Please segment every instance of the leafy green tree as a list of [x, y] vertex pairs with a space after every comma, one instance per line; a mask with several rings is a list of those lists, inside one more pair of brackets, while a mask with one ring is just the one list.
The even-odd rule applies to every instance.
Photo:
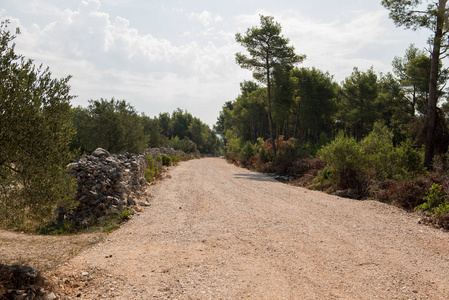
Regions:
[[[412, 116], [414, 116], [416, 111], [423, 115], [427, 115], [427, 105], [429, 93], [429, 83], [431, 63], [431, 58], [423, 51], [418, 50], [413, 44], [406, 50], [406, 55], [402, 58], [396, 56], [393, 62], [393, 70], [400, 80], [403, 87], [404, 93], [410, 103], [412, 112]], [[445, 95], [444, 88], [448, 79], [448, 70], [443, 68], [441, 61], [438, 68], [438, 99]]]
[[112, 153], [122, 153], [126, 152], [139, 153], [143, 152], [146, 145], [144, 132], [140, 117], [132, 106], [124, 100], [116, 100], [113, 98], [109, 101], [104, 99], [96, 100], [90, 100], [88, 108], [83, 108], [79, 107], [75, 112], [73, 120], [77, 133], [76, 132], [74, 146], [79, 148], [83, 151], [89, 153], [99, 147], [103, 148]]
[[410, 108], [409, 101], [404, 92], [401, 83], [390, 73], [380, 76], [378, 83], [378, 97], [375, 102], [374, 106], [377, 113], [377, 121], [383, 122], [392, 132], [394, 137], [393, 140], [395, 145], [406, 140], [406, 139], [410, 138], [410, 123], [413, 118], [412, 110]]
[[238, 135], [242, 137], [243, 140], [248, 141], [255, 142], [259, 136], [266, 137], [267, 131], [265, 127], [267, 127], [265, 105], [266, 89], [262, 88], [248, 92], [242, 90], [242, 94], [236, 99], [232, 113], [232, 120], [233, 128]]
[[193, 119], [188, 128], [189, 134], [191, 138], [192, 141], [196, 144], [198, 148], [204, 150], [209, 132], [208, 131], [207, 125], [203, 123], [197, 118], [193, 118]]
[[145, 136], [149, 137], [149, 142], [148, 146], [153, 147], [170, 146], [177, 150], [181, 150], [190, 153], [197, 152], [211, 154], [219, 154], [221, 147], [221, 142], [214, 131], [211, 130], [208, 125], [204, 123], [199, 119], [193, 116], [189, 113], [178, 108], [171, 115], [168, 113], [161, 113], [158, 118], [151, 119], [147, 117], [143, 118]]
[[346, 78], [342, 85], [342, 96], [339, 111], [339, 121], [344, 123], [349, 131], [358, 140], [360, 140], [370, 132], [374, 123], [377, 118], [374, 104], [378, 96], [378, 78], [371, 67], [365, 72], [360, 71], [355, 67], [351, 76]]
[[32, 229], [52, 219], [53, 210], [57, 205], [68, 209], [74, 206], [73, 196], [75, 191], [75, 182], [67, 176], [66, 166], [74, 156], [68, 148], [74, 132], [71, 123], [71, 102], [70, 88], [68, 84], [70, 76], [60, 79], [53, 79], [48, 68], [36, 67], [31, 60], [27, 60], [21, 55], [16, 54], [11, 43], [15, 37], [8, 30], [8, 21], [3, 21], [0, 26], [0, 211], [0, 224], [18, 227], [22, 229]]
[[296, 85], [298, 92], [300, 109], [299, 110], [299, 122], [301, 130], [305, 133], [306, 139], [310, 138], [314, 143], [318, 143], [320, 135], [323, 132], [330, 137], [332, 131], [334, 122], [333, 117], [336, 111], [336, 106], [335, 99], [336, 95], [335, 90], [336, 83], [334, 83], [331, 75], [314, 68], [310, 69], [306, 68], [295, 68], [292, 72], [292, 77], [296, 79]]
[[444, 57], [449, 45], [445, 42], [448, 38], [449, 12], [447, 5], [448, 0], [424, 1], [429, 4], [426, 9], [422, 10], [419, 8], [424, 2], [420, 0], [382, 0], [382, 5], [390, 11], [390, 17], [397, 26], [403, 26], [408, 29], [429, 28], [433, 35], [430, 40], [431, 50], [431, 61], [429, 83], [429, 95], [427, 105], [427, 117], [426, 144], [424, 166], [428, 168], [432, 167], [435, 150], [435, 133], [437, 117], [438, 83], [440, 61]]
[[169, 113], [167, 112], [163, 113], [160, 113], [158, 119], [159, 126], [161, 127], [162, 133], [163, 135], [167, 137], [171, 137], [173, 134], [172, 126], [171, 121], [171, 117]]
[[171, 117], [172, 137], [178, 136], [181, 139], [189, 135], [189, 127], [193, 120], [193, 116], [189, 113], [178, 108], [178, 109], [173, 112]]
[[296, 96], [295, 84], [296, 80], [291, 76], [292, 66], [283, 67], [279, 66], [273, 70], [273, 81], [274, 85], [273, 94], [273, 120], [276, 125], [276, 140], [278, 140], [281, 133], [287, 140], [289, 137], [289, 121], [294, 109], [297, 105], [299, 100]]
[[164, 147], [168, 145], [168, 138], [162, 134], [162, 129], [159, 123], [159, 120], [155, 118], [153, 119], [149, 117], [144, 114], [142, 114], [140, 118], [141, 119], [141, 123], [143, 127], [143, 131], [146, 138], [147, 142], [146, 146], [150, 148]]
[[429, 85], [428, 83], [430, 75], [430, 60], [423, 51], [421, 51], [412, 44], [406, 51], [405, 57], [395, 57], [392, 64], [394, 72], [398, 77], [404, 90], [404, 93], [410, 104], [412, 116], [414, 117], [418, 102], [423, 103], [427, 103], [428, 89]]
[[256, 142], [259, 137], [268, 138], [268, 128], [266, 114], [266, 107], [265, 103], [266, 95], [266, 88], [262, 88], [254, 82], [250, 81], [245, 81], [241, 83], [240, 82], [241, 94], [233, 101], [226, 102], [221, 111], [214, 127], [216, 132], [220, 134], [227, 143], [227, 133], [230, 129], [235, 134], [241, 137], [245, 141]]
[[[289, 67], [304, 60], [305, 56], [300, 56], [295, 54], [293, 46], [288, 46], [289, 40], [281, 35], [281, 25], [273, 20], [273, 17], [260, 15], [261, 28], [254, 27], [249, 28], [244, 36], [237, 32], [235, 40], [248, 50], [249, 56], [244, 55], [240, 53], [236, 53], [236, 62], [243, 68], [248, 69], [253, 71], [253, 77], [260, 82], [266, 85], [267, 91], [266, 105], [267, 109], [270, 136], [273, 141], [275, 140], [275, 135], [272, 114], [272, 80], [273, 72], [276, 67]], [[277, 148], [273, 147], [275, 153]]]
[[232, 112], [234, 108], [234, 104], [233, 101], [228, 101], [222, 106], [222, 110], [219, 113], [216, 124], [214, 126], [214, 130], [223, 137], [225, 137], [227, 130], [231, 129], [232, 125]]
[[170, 146], [176, 150], [180, 150], [186, 153], [199, 153], [199, 151], [196, 144], [187, 137], [180, 139], [176, 135], [176, 137], [170, 139], [170, 143], [169, 141]]

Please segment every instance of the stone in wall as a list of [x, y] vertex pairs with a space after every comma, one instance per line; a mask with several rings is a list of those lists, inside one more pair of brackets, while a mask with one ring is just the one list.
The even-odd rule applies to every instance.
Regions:
[[144, 155], [136, 155], [127, 153], [123, 154], [111, 154], [104, 149], [98, 148], [92, 154], [72, 163], [69, 174], [76, 178], [78, 185], [76, 197], [79, 203], [73, 214], [64, 216], [78, 224], [88, 223], [92, 221], [92, 218], [97, 219], [110, 214], [115, 214], [120, 212], [127, 208], [131, 208], [136, 204], [133, 195], [140, 193], [146, 187], [147, 183], [145, 179], [145, 169], [147, 165]]
[[[111, 154], [104, 149], [98, 148], [90, 155], [84, 157], [72, 163], [69, 167], [69, 176], [75, 177], [78, 184], [76, 198], [78, 201], [78, 206], [70, 215], [60, 208], [55, 211], [58, 215], [57, 221], [61, 221], [67, 219], [72, 221], [79, 225], [89, 225], [94, 221], [108, 215], [120, 213], [125, 209], [132, 208], [136, 205], [135, 196], [142, 192], [148, 184], [145, 178], [145, 170], [148, 166], [145, 156], [149, 155], [154, 158], [163, 154], [171, 156], [179, 155], [183, 159], [183, 151], [177, 151], [171, 148], [151, 148], [147, 150], [141, 155], [137, 155], [128, 153], [122, 154]], [[187, 158], [194, 158], [190, 156]]]

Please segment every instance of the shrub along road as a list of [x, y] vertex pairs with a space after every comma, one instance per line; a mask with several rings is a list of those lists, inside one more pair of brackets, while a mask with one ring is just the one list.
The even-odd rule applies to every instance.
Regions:
[[172, 177], [148, 189], [150, 206], [109, 236], [105, 241], [85, 251], [51, 273], [53, 280], [60, 283], [60, 293], [87, 299], [95, 298], [144, 299], [334, 299], [447, 299], [449, 295], [449, 233], [416, 223], [420, 217], [378, 202], [349, 200], [280, 183], [266, 176], [227, 164], [224, 159], [207, 158], [182, 163], [170, 171]]

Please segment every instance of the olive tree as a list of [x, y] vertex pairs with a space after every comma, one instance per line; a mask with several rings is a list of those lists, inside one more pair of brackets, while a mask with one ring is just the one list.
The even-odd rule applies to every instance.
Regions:
[[15, 53], [13, 41], [16, 36], [10, 33], [7, 27], [9, 21], [3, 21], [0, 26], [0, 210], [0, 224], [18, 227], [23, 229], [35, 227], [51, 219], [53, 210], [57, 206], [68, 208], [74, 205], [73, 195], [75, 191], [75, 182], [67, 177], [67, 171], [65, 166], [69, 163], [72, 157], [69, 146], [74, 132], [71, 123], [71, 107], [70, 102], [73, 97], [69, 94], [70, 90], [68, 83], [70, 76], [60, 79], [53, 79], [48, 68], [34, 65], [32, 60], [27, 60], [22, 56]]

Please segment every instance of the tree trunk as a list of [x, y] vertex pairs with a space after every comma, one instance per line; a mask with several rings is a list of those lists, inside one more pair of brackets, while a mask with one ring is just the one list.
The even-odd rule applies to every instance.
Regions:
[[297, 139], [298, 137], [299, 118], [300, 107], [300, 103], [298, 103], [295, 116], [295, 120], [294, 133], [294, 138]]
[[277, 153], [275, 135], [273, 128], [273, 123], [271, 111], [271, 92], [270, 71], [270, 67], [268, 59], [268, 54], [266, 59], [267, 81], [267, 110], [269, 125], [270, 136], [272, 144], [274, 155], [276, 158]]
[[440, 58], [441, 43], [443, 36], [443, 29], [445, 21], [445, 12], [447, 0], [439, 0], [437, 23], [434, 40], [433, 50], [431, 58], [431, 66], [429, 84], [429, 94], [427, 106], [427, 126], [426, 139], [425, 156], [424, 165], [429, 171], [432, 167], [435, 149], [435, 137], [436, 115], [436, 107], [438, 96], [437, 92], [438, 74], [438, 70]]

